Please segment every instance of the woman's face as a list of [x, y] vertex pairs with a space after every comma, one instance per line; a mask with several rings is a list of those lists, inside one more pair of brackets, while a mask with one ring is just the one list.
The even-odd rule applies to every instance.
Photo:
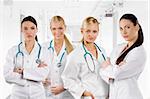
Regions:
[[126, 19], [123, 19], [119, 22], [121, 34], [124, 39], [129, 42], [135, 41], [136, 40], [138, 36], [138, 32], [139, 28], [138, 23], [135, 27], [134, 25], [131, 21]]
[[26, 41], [35, 40], [35, 37], [38, 30], [37, 29], [36, 25], [30, 21], [26, 21], [24, 22], [23, 22], [21, 26], [21, 30], [24, 36], [25, 40]]
[[54, 37], [54, 39], [59, 40], [64, 38], [65, 29], [66, 29], [64, 24], [62, 23], [64, 22], [58, 21], [54, 22], [51, 22], [51, 27], [50, 28], [52, 33]]
[[98, 24], [94, 23], [93, 24], [89, 24], [85, 26], [83, 27], [85, 28], [81, 28], [81, 32], [83, 35], [84, 41], [88, 42], [89, 43], [94, 43], [94, 41], [95, 41], [97, 37], [99, 32], [99, 28]]

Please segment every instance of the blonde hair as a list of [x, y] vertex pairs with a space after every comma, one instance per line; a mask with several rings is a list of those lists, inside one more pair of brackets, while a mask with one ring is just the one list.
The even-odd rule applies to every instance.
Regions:
[[87, 18], [83, 20], [82, 27], [83, 28], [86, 26], [94, 23], [95, 25], [95, 22], [98, 26], [99, 24], [99, 23], [97, 19], [93, 17], [87, 17]]
[[[97, 24], [99, 28], [99, 24], [100, 24], [96, 18], [92, 17], [87, 17], [87, 18], [83, 20], [81, 28], [85, 28], [85, 26], [93, 24]], [[82, 38], [81, 42], [83, 42], [84, 39]]]
[[[73, 47], [71, 43], [65, 34], [64, 35], [64, 39], [65, 41], [67, 54], [69, 54], [72, 50], [73, 52]], [[54, 22], [62, 22], [65, 27], [66, 27], [66, 25], [64, 19], [60, 16], [53, 16], [51, 20], [50, 25], [51, 27], [51, 23]]]

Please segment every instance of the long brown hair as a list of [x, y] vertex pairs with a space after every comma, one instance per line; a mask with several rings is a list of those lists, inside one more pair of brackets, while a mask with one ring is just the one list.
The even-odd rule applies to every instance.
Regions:
[[[21, 27], [23, 23], [27, 21], [29, 21], [36, 25], [36, 29], [37, 27], [37, 22], [34, 17], [30, 16], [28, 16], [24, 18], [21, 22]], [[37, 42], [38, 40], [37, 35], [36, 34], [35, 39]]]
[[143, 32], [141, 27], [135, 15], [131, 14], [125, 14], [120, 18], [120, 22], [122, 19], [130, 20], [134, 25], [135, 27], [138, 23], [139, 26], [138, 37], [135, 43], [129, 48], [119, 57], [118, 58], [116, 61], [116, 63], [117, 65], [124, 60], [125, 56], [133, 49], [136, 47], [140, 46], [140, 44], [141, 46], [144, 40]]

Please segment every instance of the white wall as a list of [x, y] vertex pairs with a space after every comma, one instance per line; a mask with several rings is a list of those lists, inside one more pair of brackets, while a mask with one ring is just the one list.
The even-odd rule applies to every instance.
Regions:
[[[0, 93], [3, 93], [3, 95], [0, 95], [0, 99], [5, 99], [3, 98], [10, 94], [11, 90], [11, 86], [6, 83], [5, 82], [2, 73], [2, 66], [4, 63], [6, 54], [8, 49], [15, 44], [18, 44], [20, 41], [20, 14], [23, 14], [30, 15], [30, 14], [35, 17], [38, 22], [38, 26], [39, 30], [38, 35], [40, 42], [47, 41], [47, 40], [52, 38], [51, 32], [49, 30], [49, 19], [54, 15], [59, 15], [63, 16], [68, 26], [68, 32], [72, 38], [73, 41], [78, 41], [81, 37], [80, 32], [80, 28], [82, 21], [85, 17], [90, 16], [90, 15], [95, 16], [99, 19], [99, 13], [101, 13], [98, 8], [98, 12], [94, 13], [94, 15], [93, 14], [92, 12], [94, 7], [95, 7], [97, 2], [87, 2], [89, 1], [83, 2], [71, 2], [66, 0], [64, 0], [68, 2], [45, 2], [40, 2], [40, 0], [37, 2], [32, 2], [34, 1], [29, 2], [23, 1], [16, 1], [13, 6], [4, 6], [2, 11], [2, 8], [0, 8], [0, 45], [2, 45], [2, 48], [0, 48]], [[119, 18], [126, 12], [135, 14], [138, 18], [140, 22], [144, 32], [145, 40], [144, 44], [146, 48], [147, 52], [148, 58], [145, 69], [141, 76], [140, 77], [139, 82], [140, 88], [144, 96], [144, 99], [150, 99], [150, 96], [148, 92], [150, 92], [150, 79], [148, 75], [150, 75], [150, 69], [148, 64], [150, 64], [150, 52], [147, 50], [150, 50], [150, 46], [148, 46], [150, 40], [149, 36], [150, 38], [148, 27], [148, 8], [147, 1], [149, 0], [139, 0], [137, 1], [126, 1], [124, 4], [123, 8], [119, 8], [117, 9], [118, 17]], [[113, 19], [114, 18], [110, 17], [108, 18], [104, 18], [100, 21], [100, 34], [97, 40], [99, 42], [103, 45], [106, 50], [108, 55], [109, 55], [111, 50], [112, 50], [113, 44], [113, 36], [114, 36], [118, 37], [117, 38], [116, 44], [122, 42], [122, 38], [120, 35], [119, 29], [118, 28], [118, 24], [113, 24]], [[113, 27], [117, 27], [117, 33], [113, 33]], [[3, 6], [1, 2], [0, 7]], [[115, 21], [118, 23], [118, 20]], [[107, 0], [110, 1], [112, 0]]]

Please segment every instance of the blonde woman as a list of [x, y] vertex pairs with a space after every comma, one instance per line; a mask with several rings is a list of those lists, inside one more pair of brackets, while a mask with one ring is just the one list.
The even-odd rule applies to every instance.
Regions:
[[64, 87], [69, 90], [69, 92], [73, 95], [75, 99], [82, 99], [80, 98], [87, 99], [106, 99], [106, 98], [108, 94], [108, 86], [100, 77], [98, 73], [99, 71], [100, 65], [105, 59], [105, 54], [103, 48], [102, 48], [96, 44], [94, 42], [97, 37], [99, 33], [99, 22], [93, 17], [87, 17], [83, 22], [81, 29], [81, 34], [82, 32], [83, 37], [82, 41], [78, 47], [69, 55], [67, 63], [62, 75], [62, 78], [64, 82]]
[[47, 64], [49, 64], [50, 71], [48, 76], [46, 80], [43, 82], [44, 86], [45, 86], [47, 99], [73, 99], [72, 95], [65, 89], [61, 78], [62, 70], [63, 72], [66, 63], [68, 54], [73, 50], [73, 47], [68, 39], [65, 34], [66, 30], [66, 25], [64, 19], [60, 16], [53, 16], [50, 23], [50, 28], [52, 33], [54, 37], [54, 39], [49, 42], [45, 43], [43, 46], [44, 50], [45, 48], [45, 53], [47, 53], [46, 57], [45, 55], [47, 62]]

